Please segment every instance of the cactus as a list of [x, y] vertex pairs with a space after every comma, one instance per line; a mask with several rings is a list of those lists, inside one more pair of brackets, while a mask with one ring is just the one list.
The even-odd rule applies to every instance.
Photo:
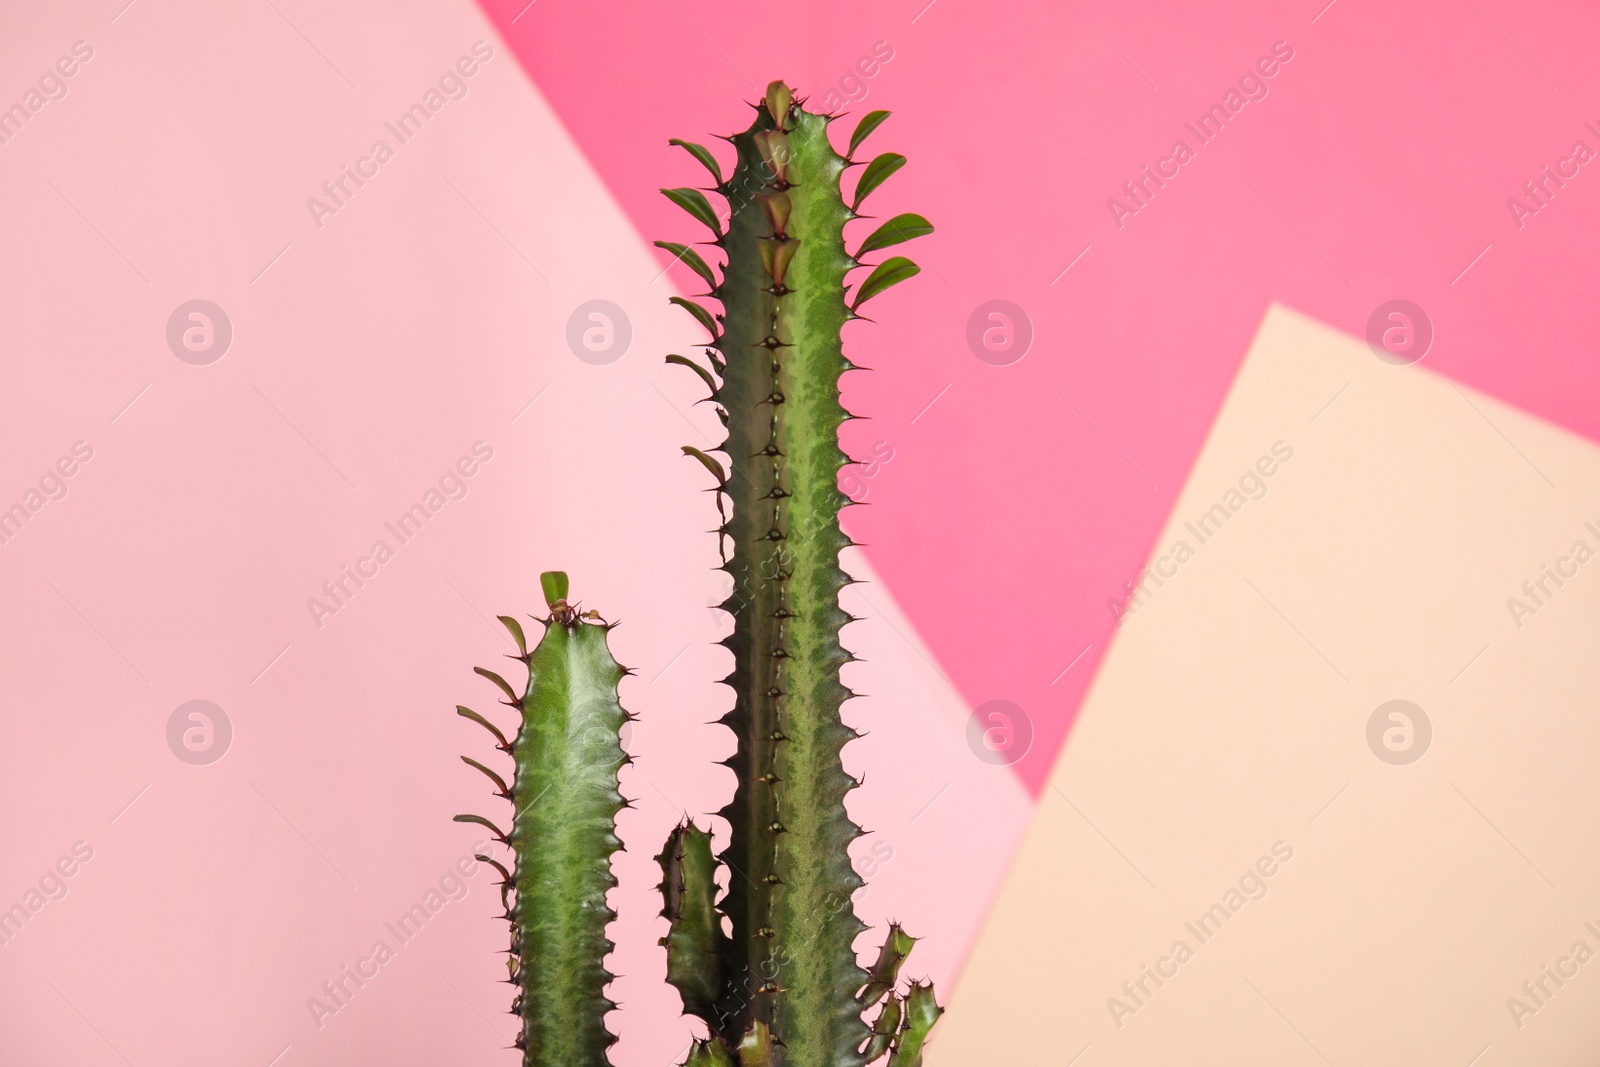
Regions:
[[[889, 1054], [894, 1067], [913, 1067], [939, 1010], [929, 985], [896, 992], [898, 970], [913, 941], [895, 926], [872, 973], [860, 967], [852, 944], [864, 928], [850, 899], [861, 884], [846, 850], [862, 833], [845, 812], [844, 797], [860, 783], [843, 771], [841, 749], [858, 734], [841, 721], [840, 706], [852, 694], [840, 681], [840, 667], [851, 659], [839, 637], [850, 617], [839, 607], [838, 592], [852, 581], [839, 567], [839, 551], [850, 544], [837, 517], [850, 500], [837, 486], [838, 471], [850, 462], [838, 444], [838, 430], [851, 415], [840, 404], [839, 379], [853, 366], [843, 353], [841, 330], [865, 301], [920, 270], [904, 256], [890, 256], [860, 279], [847, 303], [846, 278], [862, 256], [932, 231], [926, 219], [911, 213], [890, 218], [847, 253], [844, 231], [868, 195], [906, 162], [903, 156], [885, 152], [864, 165], [847, 202], [840, 184], [863, 140], [888, 116], [877, 110], [861, 119], [843, 157], [829, 143], [830, 115], [808, 112], [782, 81], [771, 83], [749, 129], [731, 136], [738, 163], [726, 181], [714, 155], [698, 144], [674, 140], [706, 167], [730, 211], [726, 228], [702, 189], [663, 189], [663, 194], [708, 227], [727, 261], [720, 274], [687, 244], [656, 242], [704, 278], [722, 309], [720, 316], [693, 300], [671, 297], [708, 330], [707, 367], [675, 353], [667, 361], [691, 367], [707, 385], [728, 435], [719, 447], [729, 466], [695, 448], [683, 448], [716, 477], [720, 550], [734, 590], [722, 606], [732, 614], [733, 708], [721, 721], [736, 734], [736, 795], [720, 813], [729, 823], [730, 841], [718, 858], [730, 869], [729, 890], [717, 903], [707, 835], [689, 823], [675, 830], [661, 856], [670, 975], [688, 1012], [706, 1020], [710, 1037], [691, 1051], [688, 1063], [786, 1067], [854, 1067]], [[881, 1001], [873, 1027], [862, 1016]]]
[[[844, 772], [840, 752], [858, 734], [841, 720], [844, 623], [837, 595], [851, 580], [838, 565], [847, 544], [837, 515], [851, 500], [837, 488], [838, 471], [850, 462], [840, 448], [840, 376], [855, 367], [843, 356], [841, 330], [866, 300], [919, 271], [908, 258], [889, 256], [857, 283], [847, 304], [845, 278], [862, 256], [933, 231], [921, 215], [901, 214], [879, 225], [849, 254], [843, 232], [866, 196], [906, 162], [887, 152], [864, 165], [848, 205], [839, 186], [855, 151], [889, 113], [875, 110], [859, 122], [843, 157], [828, 142], [829, 115], [807, 112], [783, 82], [773, 82], [749, 130], [731, 137], [738, 163], [726, 182], [713, 155], [698, 144], [674, 140], [708, 168], [730, 211], [726, 229], [701, 189], [662, 190], [709, 228], [727, 260], [720, 277], [689, 245], [657, 242], [706, 280], [723, 313], [672, 296], [709, 330], [708, 368], [677, 354], [667, 360], [692, 368], [708, 386], [729, 435], [720, 447], [729, 467], [697, 448], [683, 448], [715, 475], [723, 564], [734, 590], [722, 606], [732, 614], [733, 708], [721, 721], [736, 734], [734, 798], [720, 813], [729, 822], [729, 844], [714, 856], [711, 835], [687, 819], [672, 831], [660, 855], [668, 980], [709, 1033], [690, 1047], [684, 1067], [856, 1067], [888, 1057], [888, 1067], [920, 1067], [927, 1035], [941, 1013], [930, 983], [899, 988], [899, 974], [916, 940], [893, 924], [871, 969], [860, 966], [852, 943], [864, 929], [850, 900], [861, 884], [847, 849], [864, 832], [846, 815], [844, 797], [860, 783]], [[485, 728], [515, 765], [510, 783], [491, 767], [463, 755], [514, 808], [509, 835], [483, 815], [458, 815], [455, 820], [484, 826], [512, 851], [512, 867], [479, 855], [498, 871], [511, 940], [508, 965], [525, 1067], [605, 1067], [614, 1037], [606, 1028], [610, 907], [620, 790], [622, 710], [616, 688], [626, 673], [608, 652], [608, 622], [569, 603], [567, 575], [548, 571], [541, 578], [549, 610], [541, 640], [530, 653], [521, 624], [501, 615], [529, 675], [521, 695], [497, 673], [476, 667], [522, 715], [513, 739], [476, 711], [458, 706], [458, 713]], [[718, 864], [729, 869], [729, 889], [718, 900]]]
[[567, 575], [549, 571], [541, 578], [549, 609], [538, 646], [529, 651], [521, 625], [513, 617], [501, 616], [529, 677], [521, 695], [498, 673], [476, 667], [522, 715], [512, 740], [485, 717], [463, 706], [457, 712], [486, 728], [515, 765], [511, 783], [479, 761], [463, 756], [463, 761], [484, 774], [513, 809], [510, 834], [482, 815], [457, 815], [455, 820], [484, 826], [513, 851], [513, 868], [484, 855], [476, 857], [500, 871], [505, 918], [511, 925], [508, 981], [519, 988], [511, 1009], [523, 1023], [515, 1043], [524, 1053], [524, 1067], [599, 1067], [608, 1063], [606, 1051], [616, 1039], [606, 1028], [604, 1015], [616, 1006], [604, 993], [611, 979], [603, 960], [613, 947], [605, 928], [614, 917], [605, 896], [617, 884], [609, 863], [622, 844], [615, 833], [615, 818], [625, 803], [618, 790], [618, 770], [629, 761], [619, 742], [620, 727], [632, 717], [619, 706], [616, 687], [625, 673], [608, 652], [607, 635], [613, 625], [569, 603]]

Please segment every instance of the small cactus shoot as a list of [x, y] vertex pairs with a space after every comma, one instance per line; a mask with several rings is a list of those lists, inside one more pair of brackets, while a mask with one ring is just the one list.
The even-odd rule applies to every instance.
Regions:
[[624, 802], [618, 788], [618, 771], [628, 760], [618, 736], [629, 716], [618, 703], [617, 686], [626, 673], [611, 656], [606, 639], [611, 627], [594, 612], [581, 612], [567, 601], [568, 581], [564, 572], [547, 572], [541, 579], [549, 610], [538, 646], [529, 650], [521, 624], [509, 616], [500, 617], [519, 650], [514, 659], [526, 667], [529, 675], [520, 693], [496, 672], [476, 668], [522, 717], [511, 740], [485, 717], [462, 706], [457, 712], [488, 729], [498, 748], [512, 756], [513, 775], [509, 783], [493, 769], [467, 756], [461, 759], [487, 777], [496, 794], [513, 805], [509, 834], [484, 815], [457, 815], [456, 821], [484, 825], [513, 852], [512, 868], [484, 855], [477, 858], [500, 870], [505, 917], [510, 924], [509, 981], [518, 988], [512, 1006], [522, 1025], [516, 1041], [526, 1067], [604, 1067], [614, 1037], [606, 1028], [604, 1016], [616, 1006], [605, 994], [611, 978], [603, 963], [613, 946], [605, 931], [614, 916], [605, 897], [616, 884], [610, 858], [621, 847], [614, 821]]
[[[843, 770], [841, 748], [858, 735], [840, 719], [848, 691], [839, 670], [851, 658], [839, 639], [848, 617], [837, 598], [850, 579], [839, 566], [839, 552], [849, 544], [838, 514], [851, 501], [838, 487], [838, 472], [850, 463], [837, 438], [847, 413], [840, 401], [840, 377], [854, 367], [843, 353], [842, 329], [868, 300], [920, 270], [910, 259], [891, 255], [847, 286], [862, 257], [933, 231], [921, 215], [901, 214], [873, 228], [851, 253], [844, 232], [870, 194], [905, 163], [905, 156], [884, 152], [860, 167], [848, 198], [842, 181], [859, 163], [852, 157], [888, 112], [866, 114], [841, 156], [828, 139], [830, 116], [807, 111], [782, 81], [771, 83], [750, 127], [729, 137], [738, 159], [726, 180], [714, 155], [697, 144], [675, 140], [708, 170], [712, 187], [662, 190], [706, 228], [726, 261], [720, 272], [688, 245], [657, 241], [707, 283], [720, 315], [689, 298], [671, 297], [709, 331], [705, 365], [675, 353], [667, 361], [691, 368], [708, 387], [728, 436], [720, 447], [728, 466], [697, 448], [683, 448], [716, 478], [720, 549], [734, 589], [722, 606], [732, 614], [733, 708], [721, 721], [736, 734], [734, 798], [720, 813], [729, 822], [729, 843], [718, 858], [733, 871], [727, 893], [714, 907], [708, 839], [690, 823], [676, 829], [661, 856], [670, 974], [688, 1012], [706, 1020], [710, 1040], [690, 1051], [689, 1064], [740, 1063], [741, 1067], [854, 1067], [888, 1055], [894, 1067], [913, 1067], [939, 1010], [928, 985], [897, 992], [898, 972], [913, 941], [895, 926], [872, 972], [859, 966], [853, 944], [863, 927], [850, 900], [861, 884], [847, 849], [862, 833], [845, 812], [844, 798], [858, 783]], [[727, 200], [727, 226], [704, 192]], [[730, 934], [706, 915], [713, 907], [729, 920]], [[882, 1001], [872, 1026], [863, 1015]]]

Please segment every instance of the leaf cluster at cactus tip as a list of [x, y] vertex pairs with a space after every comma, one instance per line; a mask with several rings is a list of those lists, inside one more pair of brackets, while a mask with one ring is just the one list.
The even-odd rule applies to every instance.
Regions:
[[615, 1007], [604, 992], [611, 979], [602, 962], [613, 947], [605, 928], [615, 916], [605, 897], [616, 884], [610, 858], [622, 845], [615, 832], [615, 817], [625, 803], [618, 790], [618, 771], [629, 761], [618, 740], [623, 724], [631, 718], [618, 703], [617, 686], [627, 672], [611, 657], [606, 640], [611, 624], [569, 603], [567, 575], [548, 571], [541, 577], [549, 611], [538, 646], [529, 650], [521, 624], [510, 616], [500, 616], [519, 652], [511, 658], [525, 666], [529, 675], [520, 693], [496, 672], [476, 668], [522, 716], [512, 739], [481, 714], [462, 706], [457, 713], [485, 727], [514, 766], [510, 783], [494, 769], [464, 755], [463, 761], [481, 772], [513, 809], [509, 834], [483, 815], [457, 815], [455, 821], [482, 824], [513, 852], [511, 868], [488, 856], [476, 857], [500, 871], [505, 918], [511, 925], [507, 980], [518, 988], [511, 1007], [522, 1023], [516, 1042], [527, 1067], [587, 1067], [609, 1063], [605, 1051], [616, 1039], [606, 1028], [604, 1015]]
[[[665, 189], [663, 193], [709, 229], [726, 262], [719, 272], [687, 244], [657, 242], [705, 280], [722, 314], [684, 297], [671, 297], [707, 329], [706, 366], [676, 353], [667, 360], [693, 369], [706, 384], [728, 436], [718, 448], [728, 465], [696, 448], [684, 448], [716, 477], [720, 548], [734, 590], [722, 606], [732, 615], [733, 707], [721, 721], [736, 734], [736, 795], [720, 813], [730, 826], [728, 846], [714, 859], [708, 834], [689, 822], [674, 831], [662, 853], [669, 976], [689, 1012], [705, 1020], [710, 1036], [691, 1050], [690, 1067], [855, 1067], [887, 1056], [890, 1067], [915, 1067], [940, 1008], [925, 983], [899, 988], [898, 973], [914, 941], [896, 925], [871, 971], [860, 967], [852, 944], [863, 927], [850, 898], [861, 883], [847, 850], [862, 833], [845, 812], [844, 796], [859, 783], [842, 769], [841, 749], [858, 734], [841, 720], [841, 704], [853, 694], [840, 681], [840, 667], [851, 659], [839, 637], [850, 617], [838, 605], [838, 592], [852, 580], [839, 567], [839, 552], [848, 545], [838, 514], [851, 500], [838, 488], [838, 472], [851, 462], [839, 446], [838, 431], [849, 415], [840, 402], [840, 377], [854, 367], [843, 354], [842, 329], [869, 300], [920, 270], [908, 258], [890, 255], [847, 290], [847, 277], [866, 255], [933, 232], [920, 214], [898, 214], [872, 229], [851, 253], [844, 232], [870, 194], [906, 163], [901, 154], [881, 153], [862, 166], [847, 200], [842, 184], [862, 143], [889, 115], [875, 110], [861, 119], [841, 156], [828, 140], [829, 115], [808, 112], [782, 81], [771, 83], [749, 129], [729, 137], [738, 161], [726, 180], [714, 155], [699, 144], [674, 140], [710, 171], [712, 187]], [[730, 869], [729, 889], [719, 900], [714, 882], [719, 861]], [[727, 200], [726, 227], [705, 191]]]

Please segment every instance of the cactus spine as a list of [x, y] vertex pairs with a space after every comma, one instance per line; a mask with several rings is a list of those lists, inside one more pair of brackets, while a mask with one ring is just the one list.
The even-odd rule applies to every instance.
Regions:
[[512, 869], [484, 855], [477, 858], [500, 870], [505, 917], [510, 924], [509, 981], [518, 987], [512, 1010], [523, 1023], [515, 1044], [524, 1051], [524, 1067], [602, 1067], [615, 1037], [608, 1032], [603, 1017], [616, 1006], [604, 993], [611, 978], [602, 961], [615, 945], [606, 937], [606, 926], [615, 916], [605, 897], [616, 884], [609, 861], [622, 844], [615, 833], [615, 817], [625, 803], [618, 789], [618, 770], [629, 761], [620, 746], [619, 730], [630, 717], [619, 705], [616, 686], [627, 672], [611, 657], [606, 640], [611, 624], [568, 603], [567, 575], [550, 571], [541, 577], [550, 611], [537, 647], [529, 651], [521, 625], [513, 617], [501, 616], [529, 674], [521, 696], [497, 673], [477, 668], [521, 714], [521, 723], [511, 741], [484, 717], [462, 706], [457, 712], [487, 728], [515, 766], [510, 784], [493, 769], [465, 756], [462, 760], [483, 773], [513, 808], [510, 834], [482, 815], [457, 815], [455, 821], [482, 824], [514, 852]]
[[[708, 168], [730, 211], [726, 229], [702, 190], [673, 188], [662, 192], [710, 228], [727, 261], [720, 276], [691, 247], [658, 241], [706, 280], [723, 313], [674, 296], [710, 333], [707, 368], [679, 355], [667, 359], [693, 368], [709, 386], [728, 435], [721, 447], [729, 468], [697, 449], [684, 448], [716, 476], [725, 569], [734, 589], [722, 606], [734, 616], [734, 632], [723, 642], [733, 653], [734, 708], [721, 720], [737, 737], [735, 796], [723, 811], [731, 836], [719, 859], [730, 868], [730, 890], [716, 903], [709, 839], [690, 823], [676, 830], [661, 855], [670, 975], [688, 1011], [705, 1019], [712, 1036], [692, 1051], [689, 1064], [789, 1067], [855, 1067], [888, 1054], [893, 1067], [920, 1064], [922, 1042], [939, 1012], [930, 987], [913, 984], [903, 996], [894, 986], [912, 940], [895, 926], [872, 973], [859, 966], [852, 943], [864, 928], [850, 900], [863, 883], [851, 866], [847, 847], [863, 833], [846, 814], [844, 798], [858, 783], [843, 770], [840, 750], [858, 734], [841, 721], [840, 706], [852, 694], [840, 681], [840, 667], [851, 659], [839, 640], [849, 616], [838, 606], [838, 592], [852, 580], [839, 568], [839, 552], [850, 543], [839, 526], [838, 511], [851, 501], [837, 487], [838, 470], [851, 462], [839, 447], [841, 374], [854, 368], [843, 354], [841, 331], [864, 301], [919, 270], [909, 259], [891, 256], [862, 279], [847, 303], [845, 279], [862, 255], [932, 231], [921, 215], [899, 215], [876, 228], [853, 254], [845, 250], [844, 228], [867, 195], [906, 161], [888, 152], [867, 163], [847, 204], [840, 182], [853, 160], [834, 151], [827, 133], [832, 116], [807, 112], [783, 82], [773, 82], [748, 129], [727, 138], [737, 150], [737, 167], [726, 182], [714, 157], [701, 146], [675, 140]], [[873, 111], [861, 121], [850, 141], [850, 154], [888, 115]], [[862, 1013], [883, 1002], [874, 1027]], [[729, 920], [730, 934], [713, 918], [717, 910]]]

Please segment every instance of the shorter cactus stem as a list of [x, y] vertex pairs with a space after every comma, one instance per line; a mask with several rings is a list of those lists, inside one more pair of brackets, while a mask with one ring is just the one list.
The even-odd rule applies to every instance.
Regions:
[[891, 991], [873, 1024], [872, 1033], [864, 1052], [865, 1061], [872, 1064], [890, 1051], [897, 1034], [902, 1015], [902, 1000]]
[[896, 1038], [888, 1067], [921, 1067], [923, 1049], [930, 1031], [944, 1011], [936, 1002], [931, 983], [917, 983], [913, 982], [904, 998], [904, 1015], [900, 1031]]
[[608, 625], [594, 612], [569, 604], [566, 574], [551, 571], [541, 577], [549, 608], [539, 645], [529, 652], [521, 624], [502, 616], [529, 674], [521, 695], [497, 673], [477, 668], [522, 714], [513, 740], [477, 712], [458, 706], [458, 713], [484, 726], [513, 760], [512, 780], [469, 756], [462, 760], [482, 774], [513, 807], [509, 833], [482, 815], [458, 815], [455, 820], [484, 826], [514, 853], [511, 867], [482, 855], [501, 874], [501, 897], [511, 929], [508, 977], [519, 988], [511, 1009], [523, 1022], [515, 1043], [523, 1052], [523, 1067], [610, 1067], [607, 1051], [616, 1039], [606, 1028], [604, 1016], [616, 1006], [605, 994], [611, 978], [603, 963], [613, 946], [605, 933], [614, 916], [605, 897], [616, 884], [610, 857], [621, 848], [614, 822], [624, 802], [618, 789], [618, 771], [627, 759], [620, 746], [619, 731], [629, 716], [618, 703], [617, 686], [626, 673], [611, 656], [607, 644]]
[[658, 860], [664, 876], [660, 888], [665, 903], [662, 913], [671, 923], [668, 935], [661, 940], [668, 953], [667, 978], [680, 992], [685, 1011], [700, 1017], [715, 1031], [714, 1003], [721, 989], [724, 938], [714, 901], [717, 891], [710, 835], [686, 821], [672, 832]]

